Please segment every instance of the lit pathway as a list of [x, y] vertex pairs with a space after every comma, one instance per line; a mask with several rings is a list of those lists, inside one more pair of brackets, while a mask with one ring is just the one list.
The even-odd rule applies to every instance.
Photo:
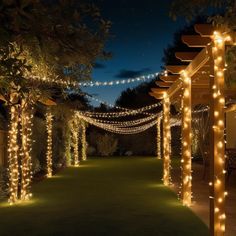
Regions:
[[36, 184], [33, 189], [34, 195], [34, 201], [27, 205], [22, 205], [11, 207], [6, 207], [2, 204], [0, 208], [0, 236], [10, 235], [12, 236], [25, 235], [41, 235], [70, 236], [74, 235], [83, 236], [129, 236], [155, 236], [195, 236], [207, 236], [208, 232], [207, 228], [198, 217], [193, 214], [190, 210], [182, 206], [176, 199], [176, 195], [168, 189], [161, 185], [161, 162], [151, 158], [125, 158], [121, 159], [110, 159], [90, 160], [85, 163], [79, 168], [69, 168], [52, 178]]

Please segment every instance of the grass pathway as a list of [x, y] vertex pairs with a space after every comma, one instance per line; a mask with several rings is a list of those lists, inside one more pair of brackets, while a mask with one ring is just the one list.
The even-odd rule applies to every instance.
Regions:
[[182, 206], [176, 199], [176, 195], [161, 184], [161, 162], [151, 158], [119, 158], [115, 159], [96, 159], [87, 161], [79, 168], [68, 168], [63, 171], [54, 177], [34, 185], [33, 188], [34, 197], [31, 203], [8, 207], [6, 204], [0, 204], [0, 235], [4, 236], [8, 235], [15, 236], [21, 235], [26, 236], [40, 235], [71, 236], [77, 235], [86, 236], [164, 236], [208, 236], [208, 230], [198, 217], [193, 214], [188, 208]]

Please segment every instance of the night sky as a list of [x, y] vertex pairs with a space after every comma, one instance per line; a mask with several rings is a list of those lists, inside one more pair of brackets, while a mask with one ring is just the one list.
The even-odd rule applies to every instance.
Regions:
[[[174, 32], [185, 25], [185, 20], [173, 21], [168, 15], [171, 0], [147, 0], [143, 1], [127, 0], [94, 0], [93, 2], [99, 7], [104, 18], [109, 19], [112, 23], [112, 27], [111, 32], [112, 36], [106, 45], [106, 50], [112, 52], [113, 56], [112, 58], [106, 61], [97, 61], [92, 77], [96, 81], [106, 81], [131, 78], [141, 75], [157, 72], [161, 70], [163, 51], [172, 41]], [[91, 94], [96, 95], [96, 97], [111, 103], [114, 103], [122, 91], [129, 87], [136, 86], [140, 83], [134, 83], [131, 85], [118, 85], [110, 87], [103, 87], [83, 88], [83, 91], [89, 92]], [[98, 107], [99, 103], [92, 103]]]

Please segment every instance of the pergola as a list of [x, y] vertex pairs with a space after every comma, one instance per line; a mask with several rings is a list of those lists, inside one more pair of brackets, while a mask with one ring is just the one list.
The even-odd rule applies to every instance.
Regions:
[[204, 104], [209, 105], [210, 119], [210, 181], [209, 183], [210, 193], [209, 197], [210, 201], [210, 234], [216, 236], [221, 236], [225, 235], [225, 222], [226, 218], [225, 211], [225, 198], [227, 194], [225, 190], [225, 141], [224, 137], [225, 133], [225, 112], [230, 108], [226, 108], [226, 102], [236, 97], [236, 89], [227, 88], [225, 85], [225, 71], [227, 68], [225, 61], [225, 49], [235, 44], [236, 42], [234, 33], [227, 33], [208, 24], [198, 24], [194, 27], [197, 35], [183, 35], [181, 40], [191, 48], [201, 48], [201, 52], [176, 52], [175, 56], [183, 62], [183, 65], [166, 65], [167, 72], [159, 78], [163, 81], [156, 82], [159, 88], [152, 88], [150, 95], [163, 100], [163, 161], [164, 165], [163, 176], [164, 185], [170, 185], [170, 141], [171, 137], [170, 128], [170, 105], [178, 101], [181, 105], [180, 111], [182, 115], [182, 176], [182, 200], [184, 205], [190, 206], [192, 199], [192, 174], [191, 133], [192, 110], [196, 104]]

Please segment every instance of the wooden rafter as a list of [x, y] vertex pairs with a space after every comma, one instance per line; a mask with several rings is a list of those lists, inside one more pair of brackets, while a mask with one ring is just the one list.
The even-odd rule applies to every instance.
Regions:
[[194, 28], [196, 32], [200, 34], [203, 37], [210, 37], [212, 36], [214, 31], [214, 26], [213, 28], [212, 24], [195, 24]]
[[159, 100], [163, 99], [163, 95], [159, 95], [152, 92], [149, 92], [149, 95]]
[[[205, 48], [201, 50], [195, 58], [188, 66], [185, 70], [188, 75], [189, 76], [191, 77], [205, 65], [209, 61], [209, 57], [208, 50], [209, 49]], [[208, 68], [208, 65], [207, 66]]]
[[185, 70], [187, 66], [185, 65], [169, 65], [165, 66], [166, 70], [172, 73], [173, 74], [179, 74], [184, 70]]
[[211, 41], [211, 39], [206, 37], [207, 38], [202, 37], [199, 35], [183, 35], [182, 38], [183, 43], [184, 43], [189, 47], [206, 47]]
[[190, 62], [197, 56], [198, 52], [176, 52], [175, 55], [175, 57], [179, 59], [184, 62]]
[[169, 88], [170, 87], [172, 83], [168, 83], [161, 81], [157, 81], [155, 82], [157, 86], [158, 85], [160, 87]]
[[172, 83], [176, 81], [179, 77], [179, 75], [170, 75], [166, 76], [162, 75], [161, 77], [160, 75], [160, 79], [165, 82], [168, 83]]
[[168, 89], [160, 88], [151, 88], [151, 91], [156, 94], [162, 94], [163, 95], [167, 90]]

